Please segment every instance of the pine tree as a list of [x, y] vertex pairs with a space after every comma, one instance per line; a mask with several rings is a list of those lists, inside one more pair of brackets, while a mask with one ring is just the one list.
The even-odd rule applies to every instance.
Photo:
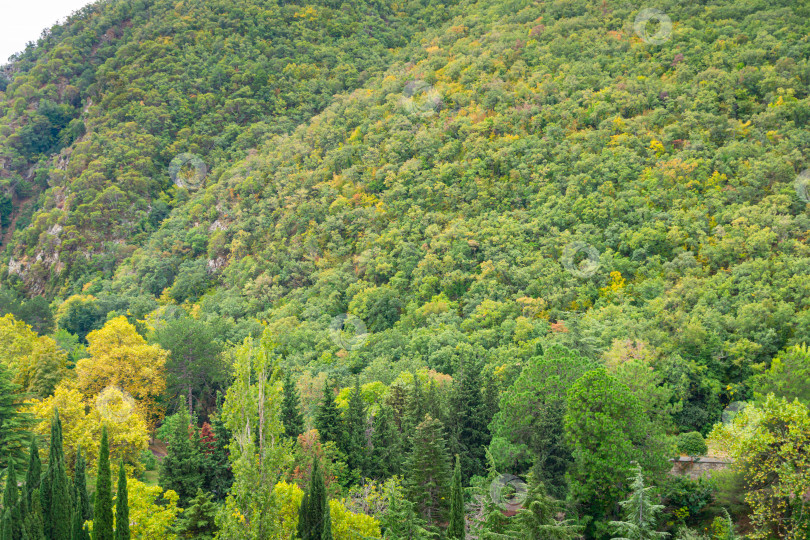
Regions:
[[205, 540], [212, 540], [218, 529], [215, 520], [218, 509], [210, 494], [198, 490], [195, 498], [190, 501], [189, 505], [178, 518], [176, 523], [172, 527], [172, 531], [180, 537], [184, 539]]
[[367, 470], [366, 414], [358, 378], [356, 376], [354, 387], [349, 401], [345, 419], [344, 440], [342, 449], [346, 455], [349, 468], [360, 471], [362, 476], [366, 476]]
[[283, 386], [283, 399], [281, 413], [281, 417], [285, 430], [286, 435], [292, 438], [297, 438], [304, 430], [304, 419], [300, 409], [300, 400], [298, 390], [289, 370], [285, 374]]
[[130, 540], [128, 497], [126, 473], [123, 460], [120, 460], [116, 501], [115, 524], [115, 540]]
[[35, 421], [31, 414], [23, 411], [25, 395], [20, 392], [20, 386], [12, 381], [12, 374], [4, 363], [0, 362], [0, 468], [7, 468], [9, 460], [13, 459], [19, 463], [25, 463], [25, 451], [30, 435], [29, 429]]
[[466, 536], [465, 527], [465, 520], [464, 503], [462, 489], [460, 460], [458, 455], [456, 455], [455, 465], [452, 480], [451, 488], [450, 511], [450, 516], [449, 525], [447, 531], [447, 539], [453, 539], [464, 540]]
[[449, 508], [450, 468], [443, 426], [439, 421], [427, 416], [424, 421], [417, 426], [411, 443], [412, 449], [406, 464], [405, 489], [406, 497], [416, 505], [422, 517], [430, 524], [440, 523], [444, 521]]
[[529, 475], [529, 486], [525, 500], [518, 512], [512, 519], [510, 530], [516, 537], [528, 540], [575, 540], [581, 538], [582, 527], [577, 526], [568, 520], [558, 520], [557, 516], [564, 513], [563, 504], [547, 495], [543, 484], [537, 480], [534, 474]]
[[82, 522], [92, 520], [92, 509], [87, 489], [86, 476], [86, 464], [83, 452], [80, 445], [77, 452], [74, 479], [75, 492], [78, 499]]
[[332, 441], [339, 445], [342, 441], [342, 432], [339, 412], [336, 405], [332, 388], [327, 380], [324, 387], [324, 392], [323, 399], [316, 413], [316, 426], [322, 443]]
[[113, 515], [112, 504], [111, 475], [109, 459], [109, 453], [108, 438], [106, 426], [103, 427], [98, 461], [96, 487], [95, 496], [93, 530], [93, 540], [113, 540]]
[[180, 505], [183, 506], [194, 497], [198, 489], [202, 487], [204, 480], [205, 459], [198, 430], [192, 423], [192, 418], [185, 407], [180, 407], [177, 413], [167, 418], [159, 430], [159, 434], [166, 443], [168, 452], [162, 461], [160, 466], [159, 483], [165, 489], [175, 490], [179, 497]]
[[631, 481], [629, 498], [619, 503], [625, 509], [625, 521], [612, 521], [610, 524], [621, 538], [615, 540], [656, 540], [666, 538], [670, 534], [663, 532], [656, 532], [658, 516], [665, 506], [653, 503], [653, 497], [650, 492], [654, 486], [646, 486], [641, 465], [636, 465], [633, 470], [633, 475], [627, 479]]
[[205, 476], [202, 490], [211, 494], [216, 501], [224, 500], [233, 482], [233, 474], [230, 463], [228, 446], [231, 438], [230, 434], [223, 422], [218, 412], [210, 416], [211, 430], [214, 438], [211, 451], [205, 453]]
[[404, 416], [402, 424], [401, 452], [405, 455], [410, 453], [411, 449], [411, 441], [417, 426], [425, 419], [426, 412], [424, 396], [421, 385], [421, 381], [417, 373], [413, 373], [413, 386], [407, 394]]
[[323, 540], [326, 520], [330, 520], [329, 526], [331, 529], [331, 521], [329, 514], [324, 478], [317, 458], [314, 458], [308, 489], [304, 496], [299, 512], [298, 536], [303, 540]]
[[473, 475], [481, 476], [485, 474], [485, 448], [489, 445], [491, 438], [488, 426], [492, 418], [488, 416], [488, 408], [484, 402], [480, 378], [481, 369], [477, 362], [469, 361], [462, 366], [463, 371], [455, 380], [451, 397], [450, 412], [450, 446], [452, 451], [461, 456], [462, 479], [468, 483]]
[[425, 540], [437, 538], [438, 535], [428, 530], [426, 522], [418, 515], [412, 502], [403, 497], [394, 489], [386, 487], [388, 506], [380, 519], [383, 530], [383, 540]]
[[402, 455], [400, 451], [399, 433], [394, 422], [392, 409], [382, 406], [373, 418], [369, 464], [369, 476], [381, 480], [400, 473], [402, 462]]

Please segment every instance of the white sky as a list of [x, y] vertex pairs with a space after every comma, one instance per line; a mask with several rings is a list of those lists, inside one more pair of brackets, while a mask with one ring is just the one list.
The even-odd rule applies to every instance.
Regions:
[[91, 0], [0, 0], [0, 65], [7, 63], [9, 56], [24, 49], [27, 42], [37, 40], [43, 29], [49, 28], [58, 21], [63, 21], [65, 17], [80, 8], [92, 2]]

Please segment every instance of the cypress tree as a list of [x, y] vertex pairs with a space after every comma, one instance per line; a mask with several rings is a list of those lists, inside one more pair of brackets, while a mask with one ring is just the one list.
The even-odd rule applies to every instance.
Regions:
[[343, 450], [347, 457], [347, 463], [350, 469], [359, 470], [364, 477], [367, 472], [367, 463], [366, 454], [367, 450], [366, 435], [366, 414], [358, 378], [356, 376], [354, 387], [347, 407], [345, 422]]
[[283, 389], [283, 400], [282, 404], [281, 417], [285, 430], [286, 435], [292, 438], [297, 438], [304, 430], [304, 421], [303, 416], [300, 410], [300, 400], [297, 388], [289, 370], [285, 374]]
[[331, 441], [341, 445], [341, 425], [339, 412], [336, 405], [332, 389], [328, 381], [324, 384], [324, 392], [323, 399], [316, 413], [316, 427], [319, 433], [321, 442], [327, 442]]
[[20, 500], [14, 459], [9, 457], [6, 480], [6, 484], [3, 496], [3, 540], [18, 540], [22, 538], [24, 529], [23, 526], [23, 521], [20, 509]]
[[121, 460], [119, 468], [118, 487], [116, 501], [115, 540], [130, 540], [128, 500], [127, 481], [123, 460]]
[[297, 530], [297, 538], [300, 539], [308, 538], [310, 527], [311, 529], [310, 518], [310, 508], [308, 491], [306, 491], [303, 496], [301, 504], [299, 508], [299, 516]]
[[101, 444], [99, 454], [95, 496], [93, 531], [93, 540], [114, 540], [113, 529], [112, 495], [111, 490], [111, 474], [110, 469], [108, 439], [106, 426], [104, 426], [102, 432]]
[[84, 525], [83, 511], [81, 498], [78, 486], [74, 486], [74, 501], [72, 517], [71, 536], [71, 540], [89, 540], [89, 534], [85, 528]]
[[86, 483], [86, 462], [80, 445], [78, 449], [75, 468], [74, 481], [76, 496], [80, 505], [82, 522], [92, 520], [92, 509]]
[[333, 540], [331, 528], [331, 518], [330, 507], [327, 499], [324, 512], [322, 533], [321, 540]]
[[36, 438], [33, 434], [29, 446], [29, 460], [26, 477], [25, 493], [27, 500], [29, 512], [34, 504], [32, 499], [34, 491], [39, 489], [42, 477], [42, 468]]
[[[330, 519], [329, 526], [331, 530], [331, 518], [329, 514], [324, 478], [317, 458], [314, 458], [308, 490], [305, 494], [299, 512], [298, 536], [303, 540], [323, 540], [326, 521]], [[331, 531], [328, 534], [331, 539]]]
[[406, 464], [406, 472], [404, 485], [407, 498], [416, 505], [421, 516], [431, 525], [444, 522], [448, 509], [449, 496], [450, 468], [443, 427], [439, 421], [427, 416], [424, 421], [417, 426], [411, 443], [412, 449]]
[[449, 524], [447, 534], [447, 539], [465, 540], [465, 516], [462, 489], [460, 460], [458, 455], [456, 455], [455, 465], [451, 485], [450, 512]]
[[65, 470], [62, 437], [62, 425], [57, 408], [51, 424], [51, 444], [50, 442], [48, 468], [42, 482], [40, 496], [43, 513], [44, 534], [48, 538], [54, 540], [70, 540], [71, 530], [71, 518], [73, 502], [71, 483]]
[[43, 512], [42, 512], [40, 492], [38, 488], [35, 488], [30, 491], [31, 501], [29, 508], [27, 517], [25, 519], [25, 525], [29, 540], [45, 540]]

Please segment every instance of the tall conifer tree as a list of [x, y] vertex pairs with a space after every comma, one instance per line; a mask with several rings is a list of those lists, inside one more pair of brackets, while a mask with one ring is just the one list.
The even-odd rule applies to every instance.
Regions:
[[412, 449], [406, 464], [405, 487], [406, 496], [416, 505], [421, 515], [431, 524], [444, 523], [449, 507], [450, 483], [450, 467], [443, 426], [439, 421], [427, 416], [424, 421], [417, 426], [411, 443]]
[[283, 389], [283, 396], [281, 416], [282, 422], [284, 426], [286, 435], [292, 438], [297, 438], [304, 430], [304, 420], [300, 408], [300, 400], [298, 390], [289, 370], [285, 374]]
[[462, 489], [460, 460], [458, 455], [456, 455], [455, 465], [451, 485], [450, 513], [449, 524], [447, 531], [447, 538], [457, 540], [465, 540], [465, 520], [464, 505]]
[[323, 399], [317, 411], [316, 418], [316, 427], [322, 442], [327, 442], [332, 441], [339, 445], [341, 444], [342, 432], [339, 412], [336, 405], [332, 388], [328, 380], [324, 387], [324, 392]]
[[120, 460], [119, 471], [116, 502], [115, 531], [115, 540], [130, 540], [129, 517], [127, 481], [123, 460]]
[[103, 426], [98, 462], [95, 497], [93, 531], [93, 540], [114, 540], [113, 529], [113, 517], [111, 483], [111, 474], [110, 470], [108, 438], [106, 426]]
[[347, 457], [347, 463], [350, 469], [357, 469], [364, 477], [367, 472], [366, 414], [358, 378], [355, 378], [355, 384], [346, 411], [343, 450]]

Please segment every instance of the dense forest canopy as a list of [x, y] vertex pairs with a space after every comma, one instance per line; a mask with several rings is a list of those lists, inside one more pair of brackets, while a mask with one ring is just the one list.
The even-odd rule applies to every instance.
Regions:
[[[75, 534], [118, 527], [111, 508], [153, 518], [125, 534], [166, 538], [661, 538], [809, 538], [804, 501], [810, 490], [809, 462], [810, 208], [810, 3], [789, 1], [663, 1], [651, 6], [609, 0], [408, 1], [110, 0], [90, 5], [49, 30], [0, 70], [0, 313], [0, 385], [9, 398], [0, 404], [2, 467], [19, 476], [41, 456], [43, 470], [4, 497], [4, 522], [24, 522], [11, 539], [64, 512]], [[668, 474], [672, 457], [709, 455], [731, 465], [724, 472], [698, 479]], [[84, 488], [105, 516], [94, 520]], [[115, 499], [112, 473], [123, 475]]]

